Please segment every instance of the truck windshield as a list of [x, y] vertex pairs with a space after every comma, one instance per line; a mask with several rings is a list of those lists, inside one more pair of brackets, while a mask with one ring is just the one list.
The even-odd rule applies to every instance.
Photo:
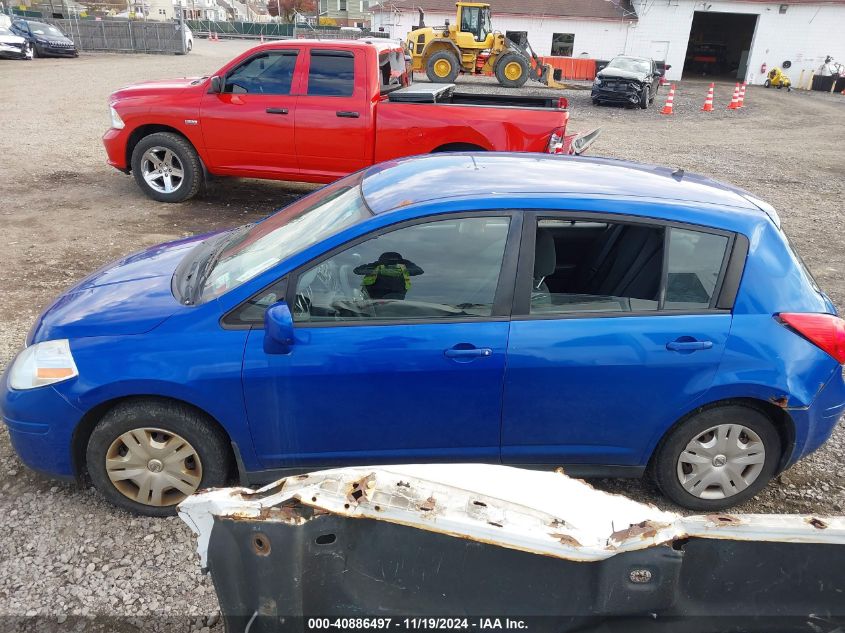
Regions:
[[372, 216], [362, 197], [360, 183], [363, 176], [359, 174], [328, 186], [292, 204], [266, 219], [243, 230], [233, 230], [230, 238], [222, 242], [206, 275], [201, 291], [200, 302], [205, 302], [239, 286], [287, 258], [346, 228]]

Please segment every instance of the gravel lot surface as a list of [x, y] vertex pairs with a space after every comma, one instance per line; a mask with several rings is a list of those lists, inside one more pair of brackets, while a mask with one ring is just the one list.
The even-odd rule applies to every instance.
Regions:
[[[117, 87], [140, 80], [210, 73], [251, 44], [244, 42], [211, 43], [197, 39], [194, 52], [184, 57], [85, 55], [78, 59], [1, 62], [5, 88], [0, 95], [3, 116], [0, 224], [4, 243], [0, 255], [0, 369], [15, 355], [35, 317], [56, 294], [102, 264], [145, 246], [187, 235], [256, 220], [313, 188], [303, 184], [223, 180], [203, 197], [180, 205], [162, 205], [143, 197], [132, 179], [107, 166], [99, 138], [108, 126], [107, 95]], [[785, 227], [821, 284], [840, 307], [845, 307], [845, 125], [845, 97], [750, 88], [743, 111], [726, 111], [734, 84], [717, 83], [715, 113], [700, 112], [708, 84], [690, 81], [678, 84], [673, 118], [658, 114], [667, 91], [663, 89], [650, 110], [591, 106], [587, 90], [570, 90], [572, 131], [585, 131], [601, 125], [605, 133], [591, 151], [597, 154], [682, 167], [739, 185], [773, 203], [781, 212]], [[13, 453], [4, 426], [0, 438], [0, 616], [54, 615], [83, 628], [74, 615], [139, 616], [136, 620], [122, 619], [110, 628], [121, 631], [217, 628], [216, 601], [209, 578], [201, 576], [190, 531], [176, 518], [161, 520], [132, 517], [106, 504], [94, 491], [51, 481], [25, 469]], [[743, 512], [841, 513], [845, 504], [845, 426], [841, 423], [830, 443], [769, 486], [758, 498], [737, 509]], [[602, 487], [666, 506], [647, 486], [638, 482], [599, 482]], [[461, 81], [471, 90], [500, 90], [488, 80]], [[25, 622], [5, 619], [3, 629], [26, 627]]]

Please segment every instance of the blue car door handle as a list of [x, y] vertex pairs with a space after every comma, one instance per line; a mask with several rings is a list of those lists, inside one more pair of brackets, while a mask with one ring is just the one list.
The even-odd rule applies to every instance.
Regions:
[[713, 341], [683, 340], [679, 339], [668, 343], [666, 345], [667, 350], [674, 351], [693, 351], [713, 348]]
[[488, 348], [482, 348], [457, 346], [444, 351], [444, 355], [448, 358], [459, 360], [470, 360], [477, 357], [487, 357], [492, 355], [492, 349]]

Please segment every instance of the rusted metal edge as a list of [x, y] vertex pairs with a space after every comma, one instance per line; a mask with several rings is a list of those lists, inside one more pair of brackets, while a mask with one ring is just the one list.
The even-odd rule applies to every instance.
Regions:
[[721, 514], [686, 517], [596, 489], [565, 474], [477, 464], [446, 465], [418, 465], [336, 469], [287, 478], [255, 491], [244, 488], [219, 489], [201, 492], [185, 500], [179, 507], [179, 515], [198, 536], [198, 551], [205, 567], [210, 533], [216, 518], [238, 521], [305, 523], [318, 514], [330, 513], [349, 518], [369, 518], [532, 553], [574, 561], [599, 561], [618, 554], [694, 537], [731, 540], [845, 544], [845, 518], [790, 515], [743, 515]]

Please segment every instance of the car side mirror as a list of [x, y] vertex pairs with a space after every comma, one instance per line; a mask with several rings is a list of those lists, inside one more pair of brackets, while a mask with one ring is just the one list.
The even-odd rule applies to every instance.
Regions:
[[270, 354], [289, 354], [294, 343], [294, 327], [293, 318], [290, 309], [283, 300], [270, 306], [265, 312], [264, 321], [265, 334], [264, 339], [264, 352]]
[[221, 76], [213, 76], [210, 78], [208, 94], [217, 94], [222, 93], [223, 89], [223, 82]]

